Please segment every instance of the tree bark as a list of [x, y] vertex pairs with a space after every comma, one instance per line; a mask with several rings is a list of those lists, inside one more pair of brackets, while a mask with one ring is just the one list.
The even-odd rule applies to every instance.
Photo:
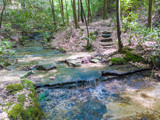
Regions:
[[107, 0], [103, 0], [103, 19], [106, 19], [107, 17]]
[[81, 18], [82, 24], [84, 22], [83, 15], [83, 4], [82, 6], [81, 2], [80, 0], [81, 12]]
[[75, 0], [72, 1], [72, 0], [71, 0], [72, 6], [74, 19], [75, 27], [76, 28], [80, 27], [78, 25], [78, 24], [76, 12], [76, 4]]
[[63, 4], [63, 0], [59, 0], [60, 7], [62, 20], [63, 22], [63, 24], [65, 24], [64, 15], [64, 9]]
[[151, 30], [152, 28], [152, 16], [153, 8], [153, 4], [154, 0], [149, 0], [149, 5], [148, 18], [148, 26]]
[[6, 6], [6, 0], [3, 0], [3, 7], [1, 12], [0, 21], [0, 28], [1, 30], [3, 19], [3, 14], [5, 10]]
[[53, 18], [53, 23], [56, 27], [56, 18], [55, 13], [54, 0], [49, 0], [51, 5], [52, 12]]
[[69, 19], [68, 8], [67, 1], [65, 0], [66, 7], [67, 17], [67, 23], [69, 26]]
[[78, 0], [78, 21], [80, 21], [80, 0]]
[[[87, 35], [89, 39], [89, 33], [88, 24], [85, 13], [83, 7], [83, 5], [82, 0], [80, 0], [81, 4], [81, 9], [84, 16], [84, 18], [87, 30]], [[88, 46], [90, 43], [88, 38], [87, 43]]]
[[117, 51], [122, 52], [123, 45], [121, 39], [121, 29], [120, 16], [120, 0], [117, 0], [116, 12], [117, 22], [117, 32], [118, 42], [119, 50]]

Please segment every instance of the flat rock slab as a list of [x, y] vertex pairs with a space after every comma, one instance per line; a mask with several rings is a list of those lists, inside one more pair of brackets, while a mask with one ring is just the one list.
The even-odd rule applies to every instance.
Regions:
[[111, 37], [111, 34], [106, 34], [104, 35], [101, 36], [105, 38]]
[[150, 69], [139, 68], [129, 65], [118, 65], [114, 66], [108, 67], [108, 70], [106, 70], [102, 71], [102, 76], [109, 76], [110, 75], [119, 76], [131, 74], [138, 72], [145, 71], [143, 70], [148, 70]]
[[104, 46], [111, 46], [115, 44], [113, 43], [104, 43], [100, 45]]
[[81, 60], [77, 59], [67, 59], [66, 62], [68, 65], [68, 66], [73, 67], [80, 67], [82, 62]]
[[0, 73], [1, 71], [0, 76], [0, 81], [9, 82], [15, 82], [20, 81], [20, 79], [28, 76], [32, 74], [29, 74], [32, 72], [28, 71], [15, 71], [1, 70]]
[[51, 70], [55, 68], [56, 68], [56, 63], [54, 62], [50, 63], [39, 63], [38, 66], [37, 64], [35, 68], [38, 70]]

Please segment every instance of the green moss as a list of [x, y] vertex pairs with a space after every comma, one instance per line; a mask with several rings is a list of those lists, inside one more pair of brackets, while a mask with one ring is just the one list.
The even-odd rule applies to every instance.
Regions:
[[111, 58], [110, 60], [112, 63], [112, 65], [115, 65], [126, 64], [126, 60], [123, 58]]
[[18, 101], [23, 105], [26, 99], [25, 95], [23, 94], [22, 94], [18, 96]]
[[23, 120], [40, 120], [44, 118], [45, 117], [42, 117], [43, 114], [41, 110], [40, 110], [36, 107], [30, 107], [27, 109], [25, 109], [21, 106], [23, 105], [17, 104], [12, 108], [13, 109], [8, 112], [9, 117], [13, 120], [18, 120], [16, 119]]
[[[17, 104], [15, 105], [13, 106], [15, 107], [11, 108], [13, 109], [8, 112], [9, 117], [13, 120], [18, 120], [16, 119], [22, 120], [26, 120], [31, 116], [29, 114], [26, 110], [23, 110], [25, 109], [21, 106], [23, 105]], [[26, 118], [27, 118], [27, 119], [26, 119]]]
[[12, 84], [14, 85], [9, 85], [8, 84], [7, 89], [9, 92], [16, 93], [18, 91], [24, 90], [22, 89], [24, 88], [22, 84]]
[[34, 88], [34, 86], [32, 82], [32, 81], [24, 79], [21, 80], [21, 81], [24, 87], [30, 88]]
[[131, 61], [136, 62], [140, 62], [144, 59], [142, 57], [136, 54], [130, 53], [132, 52], [127, 51], [125, 55], [127, 56], [123, 58], [128, 62]]

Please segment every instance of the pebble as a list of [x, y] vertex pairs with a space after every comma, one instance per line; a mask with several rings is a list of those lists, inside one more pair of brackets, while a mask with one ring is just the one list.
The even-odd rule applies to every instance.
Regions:
[[56, 78], [54, 77], [50, 77], [50, 80], [54, 80]]

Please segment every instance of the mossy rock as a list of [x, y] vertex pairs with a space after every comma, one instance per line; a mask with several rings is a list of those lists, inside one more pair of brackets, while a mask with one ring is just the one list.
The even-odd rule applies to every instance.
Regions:
[[18, 96], [18, 101], [23, 105], [26, 99], [25, 95], [23, 94], [22, 94]]
[[126, 60], [123, 58], [111, 58], [110, 61], [111, 61], [111, 65], [117, 65], [126, 64]]
[[11, 119], [12, 120], [43, 120], [44, 116], [42, 116], [43, 114], [41, 110], [35, 107], [30, 107], [26, 109], [25, 109], [21, 106], [23, 105], [17, 104], [12, 108], [13, 109], [9, 111], [8, 114]]
[[[31, 104], [28, 108], [24, 109], [23, 107], [24, 101], [25, 103], [26, 98], [24, 94], [18, 96], [18, 100], [20, 103], [21, 104], [17, 104], [13, 106], [12, 110], [8, 111], [9, 118], [11, 118], [11, 120], [43, 120], [45, 116], [44, 115], [42, 110], [41, 109], [39, 104], [37, 100], [37, 94], [36, 92], [33, 84], [32, 81], [31, 81], [24, 79], [20, 81], [23, 83], [21, 84], [20, 84], [23, 88], [25, 87], [29, 89], [32, 92], [29, 95], [29, 96], [32, 101], [32, 106]], [[12, 85], [11, 89], [13, 87]], [[9, 87], [10, 89], [10, 86]]]
[[15, 107], [11, 108], [13, 109], [9, 111], [8, 114], [11, 119], [12, 120], [18, 120], [16, 119], [23, 120], [29, 120], [30, 116], [27, 112], [22, 106], [23, 105], [17, 104], [13, 106]]
[[14, 85], [9, 85], [7, 86], [7, 90], [10, 92], [15, 93], [19, 91], [23, 90], [24, 86], [21, 84], [12, 84]]

